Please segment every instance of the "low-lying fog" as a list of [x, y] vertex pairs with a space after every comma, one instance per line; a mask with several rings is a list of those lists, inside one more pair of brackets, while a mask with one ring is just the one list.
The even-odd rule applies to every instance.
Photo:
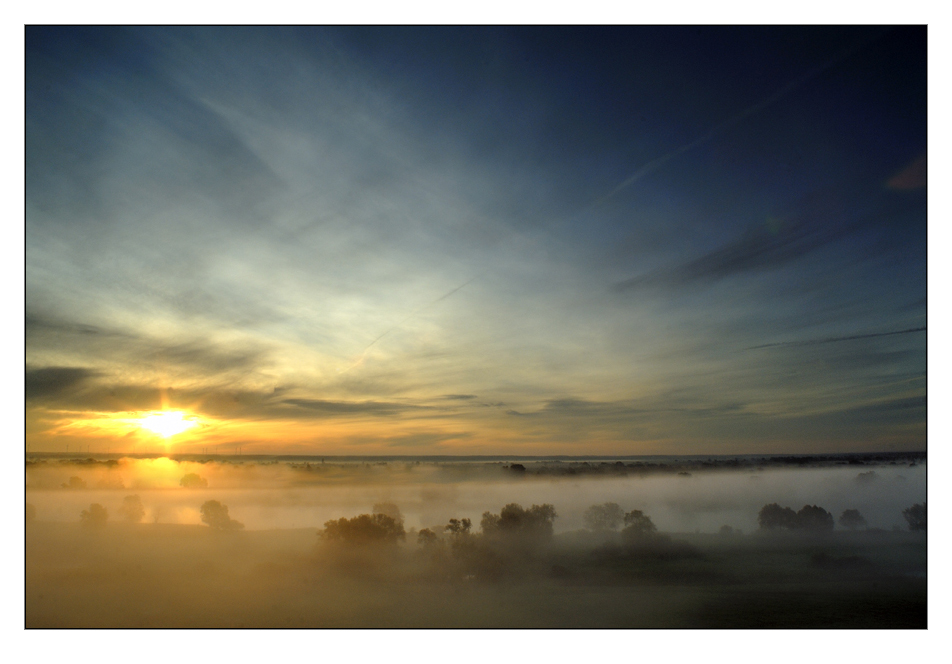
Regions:
[[450, 518], [469, 518], [477, 525], [484, 511], [498, 512], [507, 503], [555, 505], [555, 532], [583, 529], [582, 513], [593, 504], [616, 502], [625, 510], [638, 509], [649, 515], [660, 531], [714, 533], [724, 524], [748, 532], [756, 529], [758, 510], [771, 502], [797, 510], [807, 504], [816, 504], [838, 517], [845, 509], [858, 509], [872, 528], [907, 527], [900, 511], [926, 499], [926, 464], [751, 470], [707, 470], [689, 474], [661, 473], [642, 476], [586, 476], [555, 479], [521, 475], [505, 470], [502, 464], [451, 464], [419, 463], [296, 465], [280, 462], [200, 462], [128, 458], [113, 462], [79, 463], [48, 460], [26, 466], [26, 502], [34, 506], [36, 521], [79, 522], [81, 512], [95, 502], [106, 508], [110, 521], [118, 520], [124, 497], [138, 494], [145, 509], [144, 522], [201, 524], [200, 508], [205, 501], [216, 500], [229, 507], [229, 515], [250, 530], [321, 527], [327, 520], [369, 513], [375, 503], [394, 502], [403, 513], [407, 530], [445, 525]]

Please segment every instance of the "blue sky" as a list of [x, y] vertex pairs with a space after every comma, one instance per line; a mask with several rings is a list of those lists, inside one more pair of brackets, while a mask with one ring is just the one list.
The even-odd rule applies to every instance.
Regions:
[[926, 416], [926, 28], [872, 27], [359, 28], [28, 28], [26, 58], [26, 307], [27, 441], [32, 449], [62, 450], [69, 442], [102, 450], [148, 442], [133, 424], [142, 413], [162, 407], [185, 410], [202, 425], [173, 443], [182, 451], [235, 443], [250, 451], [422, 454], [671, 454], [924, 449]]

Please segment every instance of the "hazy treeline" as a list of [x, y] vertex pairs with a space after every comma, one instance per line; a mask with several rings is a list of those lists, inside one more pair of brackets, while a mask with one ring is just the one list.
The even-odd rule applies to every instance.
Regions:
[[501, 465], [374, 464], [293, 466], [281, 463], [203, 463], [165, 459], [120, 459], [79, 463], [44, 462], [27, 466], [26, 515], [26, 613], [28, 627], [244, 626], [249, 627], [457, 626], [713, 627], [922, 627], [925, 623], [926, 525], [925, 465], [703, 471], [650, 476], [547, 478]]
[[848, 466], [776, 470], [711, 470], [640, 476], [598, 475], [556, 478], [513, 471], [504, 464], [368, 463], [340, 464], [265, 462], [206, 462], [124, 458], [86, 461], [46, 460], [26, 465], [27, 501], [35, 507], [37, 520], [72, 521], [93, 502], [103, 505], [115, 518], [126, 496], [138, 495], [144, 512], [137, 519], [149, 523], [202, 524], [201, 504], [211, 499], [228, 505], [234, 517], [251, 529], [319, 527], [328, 520], [367, 512], [374, 503], [391, 502], [401, 505], [408, 527], [420, 529], [455, 518], [469, 518], [477, 525], [486, 509], [505, 504], [554, 504], [560, 515], [554, 526], [556, 532], [578, 530], [585, 526], [585, 511], [592, 505], [607, 502], [636, 506], [652, 516], [659, 529], [669, 532], [716, 532], [725, 525], [747, 533], [759, 527], [757, 516], [764, 504], [776, 503], [796, 509], [806, 504], [821, 505], [836, 517], [849, 508], [859, 510], [868, 527], [876, 528], [906, 527], [900, 510], [925, 501], [925, 465], [920, 462], [915, 467], [882, 465], [867, 469]]
[[[925, 621], [925, 504], [907, 507], [908, 529], [898, 533], [879, 529], [775, 528], [768, 522], [746, 535], [726, 524], [715, 534], [665, 533], [646, 510], [609, 501], [587, 506], [582, 529], [558, 532], [559, 510], [557, 505], [506, 503], [475, 518], [456, 517], [422, 528], [407, 525], [401, 506], [389, 501], [375, 503], [369, 511], [327, 519], [321, 528], [248, 531], [227, 504], [210, 498], [200, 504], [201, 526], [136, 522], [144, 509], [137, 494], [126, 496], [117, 515], [97, 503], [89, 504], [70, 525], [29, 519], [26, 531], [26, 585], [27, 627], [104, 626], [386, 627], [390, 626], [783, 627], [923, 627]], [[809, 506], [794, 513], [814, 523], [823, 507]], [[772, 503], [760, 508], [762, 516], [786, 509]]]

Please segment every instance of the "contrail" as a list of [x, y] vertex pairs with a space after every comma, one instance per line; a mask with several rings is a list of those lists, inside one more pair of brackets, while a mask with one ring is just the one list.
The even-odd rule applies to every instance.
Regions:
[[875, 333], [838, 337], [800, 341], [781, 342], [766, 344], [745, 348], [744, 350], [762, 349], [764, 348], [786, 346], [802, 346], [861, 339], [896, 335], [921, 332], [926, 331], [927, 327], [919, 327], [904, 330], [880, 333]]
[[399, 328], [406, 322], [422, 311], [444, 300], [454, 294], [485, 274], [485, 270], [459, 286], [455, 287], [438, 298], [424, 305], [413, 311], [404, 318], [394, 325], [386, 330], [367, 345], [356, 362], [346, 369], [339, 372], [340, 375], [346, 373], [363, 362], [368, 351], [372, 347], [383, 338], [393, 331]]
[[592, 203], [588, 209], [595, 207], [608, 200], [673, 159], [709, 141], [740, 122], [774, 104], [813, 78], [847, 58], [888, 32], [886, 30], [856, 43], [844, 49], [825, 62], [789, 82], [764, 99], [748, 107], [714, 127], [696, 139], [646, 163], [612, 190]]

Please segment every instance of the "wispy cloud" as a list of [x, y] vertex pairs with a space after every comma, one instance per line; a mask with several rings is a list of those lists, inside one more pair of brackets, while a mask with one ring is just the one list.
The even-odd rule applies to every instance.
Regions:
[[831, 343], [889, 336], [915, 333], [928, 331], [925, 326], [903, 330], [833, 337], [795, 341], [781, 342], [771, 343], [748, 347], [744, 350], [751, 350], [775, 347], [783, 347], [802, 346]]

